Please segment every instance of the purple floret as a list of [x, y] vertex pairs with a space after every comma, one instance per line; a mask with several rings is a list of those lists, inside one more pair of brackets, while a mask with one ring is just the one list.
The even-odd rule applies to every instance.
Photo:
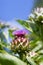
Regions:
[[28, 33], [28, 31], [23, 29], [24, 30], [18, 30], [13, 32], [13, 35], [17, 35], [16, 36], [20, 35], [24, 35]]

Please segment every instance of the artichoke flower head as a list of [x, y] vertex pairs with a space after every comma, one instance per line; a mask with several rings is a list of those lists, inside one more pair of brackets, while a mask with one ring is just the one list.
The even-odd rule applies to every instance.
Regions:
[[27, 30], [16, 30], [18, 31], [14, 31], [13, 34], [15, 36], [13, 40], [12, 41], [11, 45], [11, 49], [16, 52], [22, 52], [23, 50], [23, 52], [27, 51], [27, 49], [29, 46], [28, 38], [26, 36], [28, 32]]

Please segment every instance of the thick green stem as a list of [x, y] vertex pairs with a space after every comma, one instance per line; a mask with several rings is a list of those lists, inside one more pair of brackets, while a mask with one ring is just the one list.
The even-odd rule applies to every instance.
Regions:
[[24, 53], [20, 53], [20, 59], [23, 61], [27, 60], [26, 59], [26, 55]]

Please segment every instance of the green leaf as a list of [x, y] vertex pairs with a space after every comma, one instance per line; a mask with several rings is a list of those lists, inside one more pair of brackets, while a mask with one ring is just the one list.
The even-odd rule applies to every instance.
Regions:
[[11, 55], [7, 53], [0, 53], [0, 64], [3, 65], [27, 65], [27, 64], [14, 56]]
[[9, 35], [12, 39], [14, 36], [12, 34], [13, 31], [15, 31], [10, 29], [7, 31], [9, 31]]
[[38, 53], [39, 54], [43, 54], [43, 50], [39, 50]]
[[30, 64], [31, 65], [37, 65], [35, 62], [32, 58], [27, 56], [27, 58], [26, 56], [27, 60]]
[[37, 44], [39, 44], [34, 48], [31, 50], [35, 52], [36, 51], [40, 50], [42, 47], [41, 41], [40, 43], [38, 40]]
[[36, 60], [38, 63], [43, 62], [43, 55], [39, 55]]
[[29, 26], [28, 22], [27, 22], [23, 20], [17, 20], [18, 24], [19, 23], [27, 29], [29, 28]]

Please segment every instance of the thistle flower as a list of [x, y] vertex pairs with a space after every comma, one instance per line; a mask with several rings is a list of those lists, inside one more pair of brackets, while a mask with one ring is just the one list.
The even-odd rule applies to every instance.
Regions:
[[32, 30], [35, 34], [36, 35], [39, 37], [42, 42], [43, 42], [43, 36], [42, 38], [43, 34], [43, 8], [41, 6], [40, 8], [36, 8], [32, 13], [29, 18], [30, 23], [29, 23]]
[[30, 57], [33, 57], [37, 55], [37, 53], [33, 51], [32, 51], [30, 52], [29, 53]]
[[26, 37], [26, 36], [28, 32], [27, 30], [17, 30], [19, 31], [14, 31], [13, 34], [15, 37], [12, 42], [11, 47], [12, 50], [16, 52], [26, 51], [29, 45], [28, 40]]
[[30, 14], [29, 19], [30, 20], [33, 22], [34, 21], [35, 21], [41, 24], [43, 23], [43, 8], [42, 7], [34, 9], [34, 11]]

